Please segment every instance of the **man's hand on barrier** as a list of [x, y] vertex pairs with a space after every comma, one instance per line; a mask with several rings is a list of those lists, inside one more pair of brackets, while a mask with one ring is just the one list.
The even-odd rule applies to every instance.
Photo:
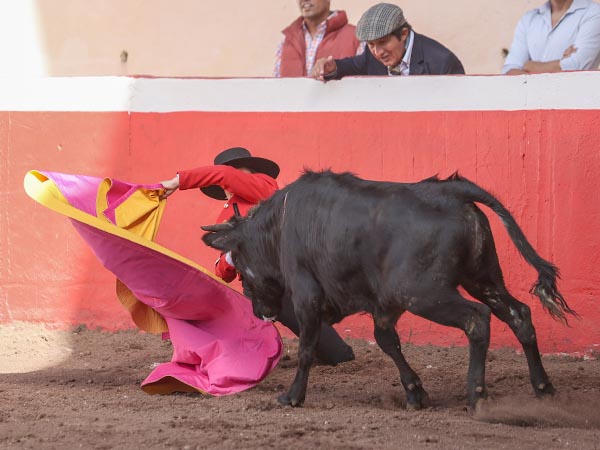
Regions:
[[336, 72], [337, 66], [333, 57], [334, 56], [329, 56], [326, 58], [322, 58], [316, 61], [313, 67], [312, 71], [311, 76], [315, 79], [325, 82], [325, 77], [331, 75]]

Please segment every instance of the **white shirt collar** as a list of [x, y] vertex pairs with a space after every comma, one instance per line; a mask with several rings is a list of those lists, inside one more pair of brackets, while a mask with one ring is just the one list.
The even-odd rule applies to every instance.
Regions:
[[[578, 9], [586, 8], [591, 3], [590, 0], [573, 0], [573, 2], [569, 8], [565, 13], [565, 15]], [[536, 9], [539, 14], [550, 13], [551, 11], [551, 6], [550, 1], [548, 1]]]

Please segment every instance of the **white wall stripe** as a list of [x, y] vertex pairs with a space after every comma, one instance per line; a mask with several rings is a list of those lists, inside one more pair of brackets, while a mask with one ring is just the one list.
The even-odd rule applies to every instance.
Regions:
[[309, 79], [273, 79], [269, 78], [241, 79], [186, 79], [164, 78], [97, 77], [43, 78], [0, 78], [0, 111], [110, 111], [155, 112], [197, 111], [216, 112], [315, 112], [338, 111], [473, 111], [563, 109], [600, 109], [600, 71], [514, 76], [435, 76], [413, 77], [372, 77], [350, 78], [325, 84]]

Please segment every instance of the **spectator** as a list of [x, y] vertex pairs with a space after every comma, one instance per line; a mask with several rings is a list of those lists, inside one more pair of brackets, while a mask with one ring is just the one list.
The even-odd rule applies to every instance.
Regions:
[[[218, 224], [228, 220], [235, 214], [245, 215], [251, 207], [271, 196], [278, 188], [276, 180], [280, 169], [276, 163], [270, 160], [254, 156], [245, 148], [235, 147], [223, 151], [215, 157], [213, 166], [206, 166], [184, 171], [179, 171], [175, 177], [161, 183], [165, 189], [164, 199], [179, 189], [184, 190], [198, 188], [206, 195], [217, 200], [226, 200], [217, 219]], [[353, 349], [344, 342], [333, 327], [323, 323], [316, 355], [324, 363], [333, 365], [354, 359]], [[224, 254], [215, 262], [215, 274], [227, 282], [231, 282], [238, 276], [230, 254]], [[288, 296], [283, 302], [283, 309], [277, 319], [298, 336], [299, 327], [290, 298]]]
[[501, 73], [510, 74], [559, 72], [565, 70], [577, 70], [596, 69], [600, 63], [600, 5], [590, 0], [550, 0], [541, 6], [526, 13], [520, 20], [517, 26], [511, 47]]
[[342, 59], [336, 59], [331, 55], [316, 61], [312, 74], [314, 78], [325, 81], [351, 75], [425, 75], [464, 74], [464, 68], [459, 59], [449, 50], [437, 41], [414, 32], [404, 16], [402, 9], [393, 4], [379, 3], [368, 9], [362, 16], [357, 25], [356, 34], [358, 39], [367, 43], [364, 53], [356, 56]]
[[300, 10], [301, 16], [281, 32], [284, 36], [277, 50], [274, 72], [274, 77], [300, 77], [310, 75], [316, 58], [329, 55], [333, 55], [338, 58], [355, 55], [362, 52], [362, 47], [355, 36], [355, 26], [349, 24], [345, 11], [330, 11], [330, 0], [297, 0]]

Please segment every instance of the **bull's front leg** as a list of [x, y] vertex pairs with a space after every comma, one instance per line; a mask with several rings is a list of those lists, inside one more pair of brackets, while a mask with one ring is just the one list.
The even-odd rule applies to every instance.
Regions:
[[315, 354], [320, 335], [321, 322], [318, 309], [317, 308], [318, 302], [313, 300], [295, 307], [297, 317], [299, 325], [299, 335], [298, 366], [295, 378], [287, 393], [281, 395], [278, 399], [279, 403], [296, 407], [302, 405], [305, 399], [309, 373]]

